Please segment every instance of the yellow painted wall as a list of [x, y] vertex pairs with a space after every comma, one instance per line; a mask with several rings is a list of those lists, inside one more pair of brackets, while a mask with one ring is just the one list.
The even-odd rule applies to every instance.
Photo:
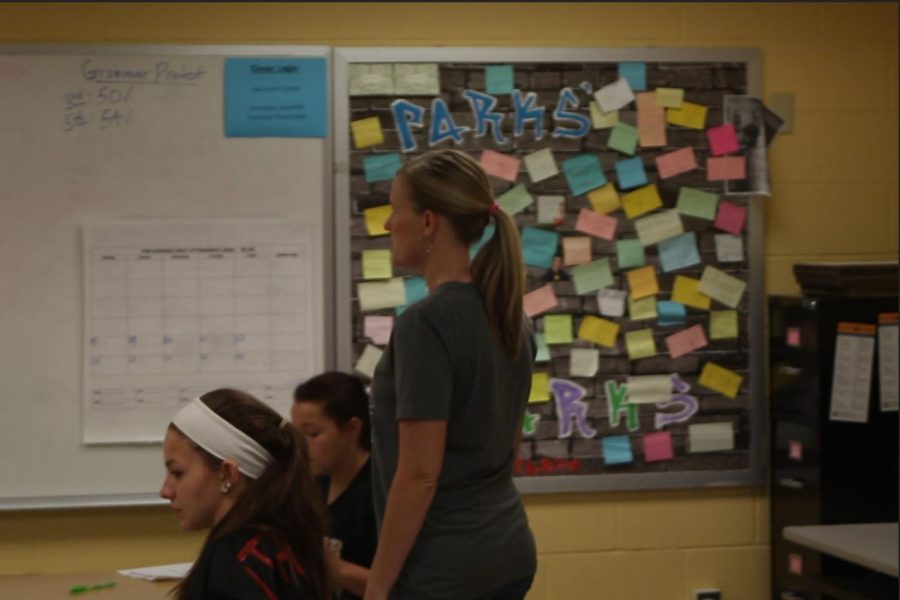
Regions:
[[[893, 4], [650, 3], [446, 4], [255, 3], [209, 4], [46, 4], [0, 3], [0, 43], [271, 43], [343, 46], [397, 46], [760, 47], [763, 53], [764, 93], [795, 93], [795, 129], [774, 141], [770, 155], [774, 195], [766, 210], [766, 284], [768, 293], [797, 293], [791, 266], [801, 260], [897, 260], [898, 241], [898, 53], [897, 6]], [[695, 588], [720, 587], [728, 600], [757, 600], [768, 596], [768, 499], [763, 489], [715, 489], [703, 490], [526, 496], [526, 506], [539, 544], [539, 574], [529, 599], [685, 600]], [[202, 537], [179, 532], [167, 509], [143, 508], [0, 513], [0, 573], [73, 572], [192, 560]]]

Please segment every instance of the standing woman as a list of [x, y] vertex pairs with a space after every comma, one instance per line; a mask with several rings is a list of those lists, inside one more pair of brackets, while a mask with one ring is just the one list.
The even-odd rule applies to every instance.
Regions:
[[[522, 420], [530, 388], [534, 347], [523, 316], [524, 267], [517, 226], [506, 213], [498, 209], [486, 174], [475, 160], [456, 149], [429, 152], [404, 164], [392, 183], [390, 198], [393, 211], [387, 222], [394, 264], [422, 273], [430, 291], [429, 296], [406, 310], [395, 322], [391, 340], [373, 376], [373, 491], [380, 528], [379, 542], [366, 589], [366, 599], [520, 600], [528, 592], [536, 569], [536, 550], [521, 499], [511, 479]], [[496, 231], [470, 264], [469, 250], [492, 220]]]
[[173, 592], [179, 600], [214, 598], [221, 600], [289, 599], [327, 600], [329, 592], [324, 562], [322, 506], [312, 480], [303, 437], [277, 413], [248, 393], [220, 388], [192, 401], [176, 414], [166, 433], [163, 446], [166, 476], [159, 495], [169, 500], [183, 530], [211, 529], [193, 569]]

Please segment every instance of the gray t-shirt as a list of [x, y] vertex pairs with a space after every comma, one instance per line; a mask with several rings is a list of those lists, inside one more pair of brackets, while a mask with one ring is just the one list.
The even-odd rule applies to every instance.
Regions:
[[435, 599], [464, 600], [480, 596], [511, 582], [532, 575], [536, 569], [536, 550], [521, 499], [512, 481], [515, 442], [530, 391], [534, 345], [529, 334], [518, 356], [511, 359], [490, 330], [477, 286], [467, 283], [447, 282], [396, 319], [389, 344], [375, 370], [372, 387], [373, 407], [373, 493], [380, 528], [390, 487], [397, 465], [399, 419], [447, 421], [447, 442], [437, 490], [419, 534], [393, 590], [391, 598], [423, 600]]

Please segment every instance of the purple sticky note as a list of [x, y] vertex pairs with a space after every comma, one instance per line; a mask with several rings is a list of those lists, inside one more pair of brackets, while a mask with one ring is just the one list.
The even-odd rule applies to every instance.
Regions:
[[719, 202], [718, 212], [714, 223], [715, 227], [728, 232], [734, 235], [740, 235], [743, 228], [746, 217], [746, 208], [725, 200]]
[[643, 442], [645, 461], [650, 462], [669, 460], [673, 459], [673, 447], [670, 432], [666, 431], [650, 433], [643, 435]]
[[731, 123], [727, 123], [720, 126], [710, 128], [706, 131], [710, 147], [713, 156], [718, 156], [739, 150], [739, 145], [734, 127]]

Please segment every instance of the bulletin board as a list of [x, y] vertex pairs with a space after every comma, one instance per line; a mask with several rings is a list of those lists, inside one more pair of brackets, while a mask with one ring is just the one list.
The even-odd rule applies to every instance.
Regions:
[[[171, 417], [183, 403], [214, 387], [241, 386], [284, 413], [290, 405], [293, 385], [323, 369], [330, 354], [332, 252], [326, 232], [331, 229], [331, 157], [329, 108], [330, 48], [300, 46], [111, 46], [35, 47], [11, 46], [0, 49], [0, 283], [0, 370], [6, 390], [0, 408], [0, 510], [163, 503], [157, 494], [164, 474], [160, 442]], [[230, 95], [235, 79], [225, 75], [234, 64], [246, 69], [239, 74], [276, 95], [290, 85], [272, 80], [314, 70], [318, 88], [319, 98], [307, 106], [268, 103], [250, 93], [238, 98]], [[235, 119], [229, 99], [249, 102], [248, 119]], [[291, 125], [310, 125], [317, 131], [296, 137]]]
[[[762, 482], [763, 413], [763, 198], [747, 191], [749, 170], [767, 167], [758, 154], [752, 159], [736, 118], [725, 128], [724, 98], [760, 96], [761, 56], [756, 49], [339, 48], [335, 50], [335, 226], [337, 366], [369, 377], [387, 341], [394, 318], [428, 291], [419, 276], [389, 267], [390, 240], [380, 226], [386, 215], [391, 178], [402, 162], [429, 149], [454, 147], [469, 153], [486, 166], [500, 207], [514, 216], [522, 234], [527, 280], [526, 309], [536, 325], [540, 345], [515, 473], [519, 490], [534, 493], [758, 484]], [[553, 269], [555, 255], [565, 264]]]

